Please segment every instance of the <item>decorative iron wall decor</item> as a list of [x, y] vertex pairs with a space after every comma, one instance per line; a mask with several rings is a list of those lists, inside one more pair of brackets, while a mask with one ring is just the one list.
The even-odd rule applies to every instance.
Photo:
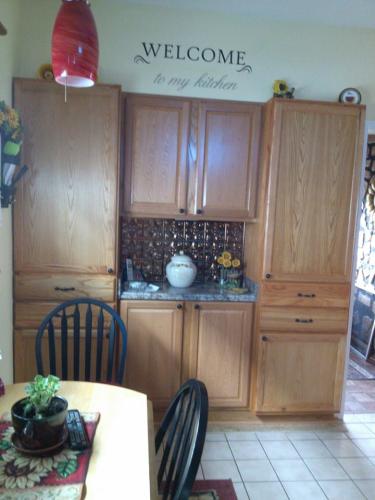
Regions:
[[192, 258], [197, 267], [197, 273], [196, 282], [202, 283], [219, 279], [219, 269], [216, 260], [223, 250], [229, 250], [234, 258], [238, 258], [243, 262], [244, 223], [200, 221], [183, 221], [164, 219], [146, 219], [124, 218], [122, 224], [121, 256], [123, 266], [126, 258], [131, 258], [135, 267], [141, 270], [146, 280], [154, 282], [163, 282], [165, 278], [165, 267], [176, 252], [182, 250]]

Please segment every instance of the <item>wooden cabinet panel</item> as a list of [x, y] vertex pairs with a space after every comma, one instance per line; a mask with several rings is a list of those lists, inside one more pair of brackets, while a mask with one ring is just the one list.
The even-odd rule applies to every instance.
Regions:
[[[15, 329], [29, 329], [33, 328], [37, 331], [43, 319], [56, 307], [61, 303], [56, 302], [16, 302], [14, 305], [14, 309]], [[79, 306], [81, 318], [85, 318], [87, 307], [87, 305], [83, 304]], [[104, 318], [104, 323], [105, 327], [108, 327], [110, 323], [110, 318], [105, 313]], [[108, 303], [109, 306], [116, 310], [116, 303]]]
[[260, 326], [261, 330], [279, 331], [314, 332], [324, 332], [331, 333], [335, 332], [343, 334], [347, 334], [348, 324], [348, 309], [326, 308], [287, 307], [274, 307], [262, 306], [260, 313]]
[[[14, 369], [15, 383], [31, 381], [37, 373], [35, 350], [35, 345], [36, 331], [27, 329], [16, 329], [14, 335], [14, 349], [15, 353], [14, 364]], [[68, 334], [68, 380], [73, 380], [73, 333], [69, 329]], [[92, 330], [92, 343], [90, 372], [92, 380], [95, 380], [96, 370], [96, 331]], [[44, 335], [42, 343], [42, 354], [45, 373], [49, 374], [48, 335]], [[80, 343], [80, 380], [85, 380], [85, 358], [83, 353], [85, 352], [85, 338], [81, 336]], [[61, 355], [60, 332], [56, 331], [55, 335], [56, 341], [56, 366], [57, 374], [61, 374]], [[103, 381], [106, 377], [108, 353], [108, 341], [106, 337], [103, 338], [103, 350], [102, 373]]]
[[249, 372], [252, 319], [252, 304], [240, 303], [222, 303], [202, 302], [194, 305], [189, 303], [190, 326], [189, 339], [185, 339], [189, 346], [189, 376], [197, 378], [205, 383], [208, 391], [210, 407], [244, 407], [248, 406], [249, 390]]
[[14, 88], [15, 105], [20, 112], [25, 129], [23, 149], [23, 162], [30, 168], [17, 190], [17, 203], [14, 207], [15, 270], [19, 272], [61, 272], [106, 273], [109, 268], [116, 270], [116, 248], [119, 106], [120, 88], [116, 86], [98, 85], [90, 89], [69, 89], [68, 102], [64, 103], [64, 89], [59, 85], [38, 80], [15, 79]]
[[341, 395], [344, 371], [346, 337], [338, 335], [296, 334], [288, 334], [266, 333], [259, 338], [258, 379], [256, 411], [267, 413], [276, 413], [293, 412], [297, 413], [326, 412], [335, 412], [340, 410]]
[[16, 274], [14, 294], [16, 301], [24, 301], [28, 300], [35, 301], [51, 300], [60, 303], [72, 298], [86, 297], [95, 298], [107, 302], [113, 302], [116, 297], [116, 278], [112, 276], [75, 275], [63, 274], [50, 275], [26, 274]]
[[350, 284], [298, 283], [262, 282], [261, 296], [260, 300], [262, 305], [276, 306], [321, 307], [333, 307], [342, 308], [349, 307], [350, 295]]
[[153, 97], [131, 95], [127, 95], [125, 111], [126, 122], [125, 129], [125, 211], [129, 213], [139, 215], [172, 217], [186, 211], [187, 171], [187, 144], [189, 129], [190, 102], [182, 99], [151, 96]]
[[350, 282], [351, 270], [355, 216], [361, 165], [364, 111], [362, 107], [298, 101], [290, 102], [274, 100], [273, 130], [270, 160], [270, 170], [264, 274], [269, 274], [272, 280], [334, 282]]
[[176, 306], [183, 305], [175, 302], [153, 301], [121, 301], [121, 316], [125, 323], [128, 333], [128, 347], [126, 367], [126, 387], [145, 393], [156, 408], [167, 406], [181, 384], [182, 350], [183, 322], [183, 309]]
[[255, 217], [256, 195], [257, 169], [261, 112], [261, 105], [214, 101], [207, 101], [199, 103], [198, 142], [197, 160], [198, 172], [195, 197], [195, 213], [203, 213], [203, 217], [211, 217], [246, 220]]

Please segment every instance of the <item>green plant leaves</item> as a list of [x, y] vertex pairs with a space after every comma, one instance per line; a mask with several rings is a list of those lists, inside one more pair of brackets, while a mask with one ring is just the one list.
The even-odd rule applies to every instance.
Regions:
[[36, 418], [40, 418], [43, 413], [47, 411], [51, 401], [57, 392], [60, 386], [60, 379], [53, 375], [48, 375], [46, 378], [40, 375], [36, 375], [33, 382], [29, 383], [25, 388], [26, 393], [28, 396], [28, 401], [27, 408], [31, 405], [35, 410], [35, 414]]
[[11, 443], [7, 440], [3, 439], [1, 440], [0, 441], [0, 449], [3, 450], [9, 450], [7, 449], [11, 448]]
[[78, 462], [76, 458], [75, 458], [62, 462], [60, 462], [57, 467], [57, 472], [61, 477], [66, 478], [77, 470], [78, 466]]

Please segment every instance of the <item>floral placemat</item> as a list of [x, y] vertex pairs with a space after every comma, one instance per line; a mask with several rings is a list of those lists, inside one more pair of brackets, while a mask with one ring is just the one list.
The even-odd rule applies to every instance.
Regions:
[[[82, 496], [91, 453], [91, 448], [81, 451], [74, 451], [68, 448], [68, 442], [62, 450], [55, 455], [44, 457], [34, 457], [22, 454], [15, 450], [11, 443], [11, 436], [14, 431], [9, 418], [4, 417], [0, 422], [0, 499], [19, 500], [54, 499], [79, 500]], [[82, 413], [88, 436], [92, 444], [100, 415], [99, 413]]]

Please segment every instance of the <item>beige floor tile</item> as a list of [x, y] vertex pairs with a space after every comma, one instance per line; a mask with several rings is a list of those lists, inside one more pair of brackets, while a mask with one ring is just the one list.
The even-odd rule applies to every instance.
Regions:
[[281, 481], [293, 481], [312, 480], [314, 479], [309, 470], [301, 459], [284, 459], [280, 460], [271, 460], [271, 463], [277, 475]]
[[285, 482], [283, 481], [282, 483], [290, 500], [326, 500], [326, 497], [322, 491], [319, 485], [316, 481], [301, 481]]
[[226, 441], [225, 433], [223, 432], [207, 432], [206, 435], [206, 441]]
[[325, 431], [317, 431], [316, 433], [319, 438], [322, 439], [326, 439], [330, 440], [337, 439], [348, 439], [347, 435], [343, 432]]
[[370, 462], [367, 458], [363, 457], [364, 458], [339, 458], [338, 460], [343, 469], [347, 472], [351, 479], [375, 479], [375, 465]]
[[287, 437], [292, 441], [307, 440], [318, 440], [318, 438], [314, 431], [292, 431], [290, 432], [286, 432]]
[[346, 424], [347, 431], [346, 433], [349, 438], [371, 438], [373, 433], [372, 432], [370, 428], [369, 430], [369, 425], [373, 425], [371, 424], [357, 423], [348, 423], [350, 424]]
[[278, 479], [269, 461], [267, 460], [237, 460], [236, 462], [242, 478], [243, 482], [252, 481], [258, 481], [262, 482], [271, 481], [277, 481]]
[[251, 500], [287, 500], [287, 496], [282, 486], [279, 482], [246, 482], [245, 485]]
[[276, 441], [287, 440], [288, 438], [286, 434], [286, 432], [280, 431], [260, 431], [256, 433], [257, 436], [260, 441]]
[[237, 468], [236, 463], [232, 460], [209, 460], [205, 461], [203, 459], [201, 463], [205, 480], [216, 479], [230, 479], [234, 482], [241, 482], [241, 477]]
[[355, 483], [368, 500], [375, 500], [375, 480], [354, 480]]
[[357, 414], [349, 414], [347, 413], [343, 415], [343, 420], [344, 422], [353, 423], [360, 422], [360, 416]]
[[375, 413], [371, 413], [367, 414], [358, 414], [359, 422], [366, 423], [375, 423]]
[[298, 454], [292, 443], [284, 441], [263, 441], [262, 445], [269, 459], [288, 459], [299, 458]]
[[232, 451], [233, 455], [235, 459], [266, 459], [267, 457], [261, 445], [258, 441], [230, 441], [230, 447]]
[[249, 500], [249, 496], [248, 495], [245, 487], [243, 483], [233, 483], [234, 488], [236, 493], [237, 499], [238, 500]]
[[[332, 456], [325, 445], [321, 441], [317, 440], [317, 441], [312, 440], [310, 441], [292, 441], [299, 454], [303, 458], [331, 458]], [[342, 440], [338, 440], [337, 442], [342, 442]]]
[[366, 456], [373, 457], [375, 457], [375, 438], [366, 438], [362, 439], [353, 439], [353, 443], [360, 448]]
[[346, 473], [335, 458], [310, 458], [308, 459], [304, 459], [305, 463], [308, 467], [312, 473], [316, 480], [333, 480], [350, 479]]
[[230, 432], [226, 432], [226, 438], [230, 441], [257, 441], [257, 437], [255, 432], [253, 431], [234, 431]]
[[362, 457], [363, 455], [362, 451], [351, 441], [347, 440], [324, 440], [323, 442], [327, 447], [331, 453], [335, 457], [343, 458], [354, 457]]
[[373, 433], [375, 433], [375, 423], [366, 423], [368, 424], [363, 424]]
[[330, 500], [361, 500], [365, 498], [355, 484], [351, 481], [319, 481], [319, 484], [328, 498]]
[[227, 442], [213, 441], [206, 441], [204, 447], [202, 456], [202, 460], [220, 460], [233, 459], [231, 451]]

